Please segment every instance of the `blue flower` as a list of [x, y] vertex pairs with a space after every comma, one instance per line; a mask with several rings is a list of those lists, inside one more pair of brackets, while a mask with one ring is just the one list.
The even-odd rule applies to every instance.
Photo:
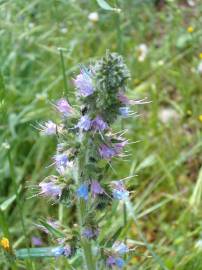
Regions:
[[119, 113], [120, 113], [122, 117], [126, 117], [129, 116], [130, 111], [129, 107], [120, 107], [119, 109]]
[[114, 248], [114, 251], [120, 254], [121, 255], [122, 255], [128, 252], [129, 250], [127, 246], [122, 242], [115, 242], [112, 247], [113, 250]]
[[83, 198], [84, 200], [88, 200], [88, 185], [84, 184], [81, 184], [79, 188], [78, 188], [76, 192], [77, 192], [77, 196], [80, 198]]
[[82, 234], [85, 238], [90, 239], [94, 237], [94, 234], [92, 229], [90, 228], [85, 228]]
[[113, 193], [113, 197], [118, 200], [126, 200], [128, 198], [129, 194], [129, 192], [127, 191], [123, 191], [115, 190], [114, 188]]
[[125, 263], [125, 261], [121, 258], [119, 257], [117, 258], [113, 256], [110, 256], [108, 257], [106, 262], [107, 266], [111, 267], [116, 266], [121, 269], [122, 268], [124, 267]]
[[87, 116], [89, 115], [85, 115], [81, 117], [76, 127], [80, 128], [82, 130], [88, 131], [91, 127], [91, 121], [89, 117]]
[[85, 97], [89, 96], [89, 95], [93, 94], [94, 90], [94, 88], [93, 86], [91, 77], [90, 77], [83, 69], [79, 75], [78, 74], [75, 80], [74, 78], [74, 81], [75, 85], [79, 92], [79, 95]]
[[69, 163], [69, 160], [67, 155], [63, 153], [64, 154], [57, 154], [53, 157], [55, 161], [57, 171], [62, 175], [65, 173], [65, 169], [66, 169]]
[[98, 229], [94, 229], [87, 227], [89, 228], [85, 228], [82, 233], [82, 234], [85, 238], [90, 239], [96, 238], [99, 234], [99, 230]]
[[117, 181], [113, 183], [112, 182], [113, 187], [112, 191], [113, 195], [114, 198], [118, 200], [124, 200], [128, 199], [129, 195], [129, 193], [125, 188], [122, 181]]
[[52, 251], [53, 255], [56, 257], [64, 255], [64, 247], [55, 247], [57, 248], [53, 248]]
[[68, 162], [68, 158], [66, 154], [59, 154], [55, 156], [55, 160], [57, 168], [58, 167], [62, 166], [66, 167], [66, 166]]
[[116, 258], [115, 261], [116, 266], [119, 268], [123, 268], [125, 264], [125, 261], [121, 258]]

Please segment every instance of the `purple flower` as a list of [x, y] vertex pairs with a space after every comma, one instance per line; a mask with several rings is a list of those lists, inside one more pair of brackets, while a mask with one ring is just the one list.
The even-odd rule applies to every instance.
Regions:
[[91, 77], [84, 71], [82, 70], [80, 74], [78, 75], [77, 76], [75, 80], [74, 78], [74, 81], [75, 85], [79, 92], [79, 95], [85, 97], [89, 96], [89, 95], [93, 94], [94, 90], [94, 88], [93, 86]]
[[102, 144], [99, 149], [99, 152], [102, 158], [106, 159], [110, 159], [117, 154], [115, 149], [111, 148], [105, 144]]
[[119, 92], [117, 98], [118, 96], [119, 101], [125, 105], [129, 105], [130, 103], [130, 101], [127, 96], [126, 97], [122, 91], [121, 91]]
[[88, 239], [92, 239], [97, 237], [99, 233], [99, 230], [98, 229], [94, 229], [87, 227], [89, 228], [85, 228], [82, 233], [83, 236]]
[[112, 191], [113, 195], [114, 198], [120, 200], [125, 200], [129, 197], [129, 193], [125, 188], [125, 186], [124, 186], [122, 181], [117, 181], [113, 183], [113, 187], [114, 186]]
[[79, 198], [83, 198], [84, 200], [88, 200], [88, 185], [84, 184], [81, 184], [79, 188], [77, 190], [77, 195]]
[[69, 163], [69, 162], [68, 158], [66, 154], [58, 154], [54, 156], [55, 164], [56, 164], [56, 168], [59, 173], [63, 175]]
[[40, 126], [41, 134], [44, 135], [55, 135], [57, 131], [57, 126], [54, 122], [50, 121], [45, 122], [43, 125], [41, 123]]
[[99, 149], [99, 152], [102, 158], [107, 159], [111, 159], [111, 158], [120, 154], [123, 148], [127, 143], [127, 141], [121, 141], [123, 142], [113, 144], [113, 147], [110, 147], [105, 144], [102, 144]]
[[85, 238], [90, 239], [91, 239], [95, 236], [94, 233], [93, 229], [91, 228], [85, 228], [82, 234]]
[[71, 247], [69, 245], [65, 245], [64, 248], [64, 253], [63, 251], [64, 256], [69, 257], [71, 254]]
[[91, 127], [91, 121], [89, 117], [87, 116], [89, 115], [85, 115], [81, 117], [76, 127], [80, 128], [82, 130], [88, 131]]
[[61, 114], [65, 116], [69, 116], [73, 111], [72, 107], [70, 106], [68, 102], [65, 98], [62, 98], [58, 100], [56, 104], [56, 107]]
[[120, 107], [119, 109], [119, 113], [120, 113], [122, 117], [126, 117], [129, 116], [130, 111], [129, 107]]
[[56, 165], [57, 167], [61, 166], [65, 166], [63, 167], [67, 166], [68, 162], [68, 158], [66, 154], [57, 154], [59, 155], [55, 155], [54, 159], [55, 158]]
[[91, 186], [91, 190], [93, 198], [94, 197], [98, 194], [103, 194], [104, 190], [103, 189], [98, 182], [99, 181], [94, 181], [96, 180], [92, 181]]
[[128, 142], [127, 141], [124, 141], [114, 144], [114, 148], [116, 155], [119, 155], [123, 149], [124, 146], [127, 145]]
[[92, 122], [92, 129], [97, 131], [101, 130], [99, 131], [103, 131], [108, 127], [107, 123], [103, 120], [101, 116], [97, 116]]
[[112, 247], [113, 250], [121, 255], [122, 255], [128, 252], [129, 250], [127, 246], [122, 242], [118, 243], [120, 242], [115, 242]]
[[109, 256], [111, 257], [108, 257], [107, 262], [106, 262], [109, 267], [117, 266], [117, 267], [121, 269], [122, 268], [124, 267], [125, 263], [123, 259], [119, 257], [117, 258], [113, 256]]
[[125, 105], [137, 105], [150, 103], [151, 102], [147, 101], [147, 98], [146, 98], [139, 100], [132, 100], [125, 96], [123, 92], [121, 90], [118, 94], [118, 96], [117, 96], [120, 102]]
[[32, 245], [35, 246], [42, 246], [43, 244], [42, 240], [41, 239], [41, 238], [33, 236], [31, 240], [32, 241]]
[[107, 266], [111, 267], [115, 265], [116, 264], [116, 260], [115, 257], [111, 256], [108, 257], [106, 262]]
[[49, 196], [55, 198], [60, 197], [62, 193], [62, 191], [61, 187], [52, 182], [41, 182], [39, 185], [39, 186], [41, 190], [40, 194], [44, 195], [45, 196]]

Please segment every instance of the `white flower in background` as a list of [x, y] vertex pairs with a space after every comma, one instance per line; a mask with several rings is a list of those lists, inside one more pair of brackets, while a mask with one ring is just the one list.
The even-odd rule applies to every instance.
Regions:
[[166, 124], [172, 121], [173, 123], [173, 121], [177, 121], [179, 118], [179, 116], [177, 112], [172, 108], [162, 108], [159, 112], [158, 116], [159, 116], [160, 121], [164, 123], [165, 124]]
[[63, 34], [67, 33], [68, 31], [69, 30], [65, 27], [61, 27], [63, 28], [60, 28], [60, 32]]
[[140, 44], [137, 49], [138, 60], [139, 62], [143, 62], [145, 59], [148, 53], [148, 48], [146, 44]]
[[200, 62], [197, 68], [197, 72], [201, 75], [202, 75], [202, 62]]
[[88, 19], [92, 22], [97, 22], [99, 19], [99, 14], [97, 12], [93, 12], [88, 15]]
[[202, 240], [200, 239], [196, 242], [195, 247], [196, 248], [200, 250], [202, 250]]
[[39, 101], [43, 101], [47, 100], [47, 94], [45, 93], [37, 93], [36, 95], [36, 99]]
[[7, 150], [10, 149], [10, 144], [6, 142], [3, 142], [2, 145], [3, 148]]
[[28, 25], [29, 28], [31, 29], [36, 25], [32, 22], [30, 22]]
[[160, 60], [157, 62], [158, 66], [163, 66], [164, 65], [164, 61], [162, 60]]
[[195, 1], [191, 0], [187, 0], [187, 4], [192, 7], [194, 7], [196, 5]]

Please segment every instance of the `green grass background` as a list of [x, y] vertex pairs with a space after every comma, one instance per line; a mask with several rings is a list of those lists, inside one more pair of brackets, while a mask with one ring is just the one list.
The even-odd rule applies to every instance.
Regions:
[[[55, 139], [40, 137], [35, 127], [38, 122], [50, 119], [54, 120], [55, 116], [50, 103], [62, 96], [66, 96], [74, 103], [74, 88], [71, 80], [79, 71], [79, 63], [87, 64], [102, 56], [107, 49], [121, 53], [130, 69], [132, 78], [129, 83], [129, 96], [136, 98], [148, 97], [152, 102], [146, 105], [133, 108], [140, 114], [139, 118], [128, 118], [123, 125], [128, 129], [128, 139], [141, 142], [130, 145], [130, 155], [127, 162], [115, 162], [116, 173], [113, 177], [125, 177], [129, 175], [139, 174], [128, 182], [130, 189], [135, 191], [131, 196], [141, 230], [154, 250], [162, 259], [164, 264], [168, 269], [187, 270], [201, 270], [202, 266], [200, 250], [195, 247], [198, 240], [202, 239], [202, 224], [201, 199], [202, 189], [201, 156], [202, 142], [201, 137], [202, 123], [198, 120], [202, 112], [202, 100], [201, 77], [196, 71], [199, 61], [199, 55], [202, 51], [202, 30], [201, 1], [194, 1], [196, 6], [190, 7], [186, 1], [160, 1], [163, 5], [155, 6], [156, 1], [130, 0], [109, 1], [110, 5], [120, 7], [123, 11], [119, 14], [101, 9], [94, 0], [31, 0], [9, 0], [0, 2], [0, 236], [6, 235], [10, 238], [12, 245], [16, 248], [31, 246], [30, 237], [40, 235], [34, 224], [46, 217], [60, 218], [65, 225], [71, 221], [71, 213], [66, 212], [62, 218], [63, 211], [56, 206], [52, 206], [43, 198], [35, 196], [34, 187], [53, 170], [47, 167], [55, 150]], [[140, 255], [134, 256], [126, 269], [162, 269], [144, 246], [134, 222], [129, 218], [128, 223], [123, 230], [122, 235], [127, 234], [132, 241], [137, 241], [137, 250]], [[46, 260], [34, 261], [32, 269], [64, 269], [65, 261]], [[149, 50], [147, 58], [141, 64], [137, 58], [137, 46], [142, 43], [147, 44]], [[68, 92], [65, 91], [60, 58], [58, 48], [64, 48], [63, 52], [68, 88]], [[165, 122], [160, 121], [163, 111], [168, 108], [175, 112], [177, 117]], [[8, 258], [0, 251], [0, 269], [9, 270]], [[108, 223], [114, 227], [122, 222], [122, 218], [117, 212]], [[88, 18], [89, 12], [99, 12], [99, 21], [93, 24]], [[29, 269], [29, 264], [19, 261], [15, 269]], [[191, 33], [186, 32], [189, 25], [195, 30]], [[43, 234], [43, 240], [47, 246], [49, 241]], [[5, 143], [10, 144], [10, 149], [6, 149]], [[109, 229], [105, 225], [106, 235]], [[119, 122], [116, 128], [120, 128]]]

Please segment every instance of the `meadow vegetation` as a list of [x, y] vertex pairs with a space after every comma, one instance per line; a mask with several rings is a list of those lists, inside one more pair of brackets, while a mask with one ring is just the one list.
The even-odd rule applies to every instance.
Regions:
[[[41, 1], [9, 0], [0, 2], [0, 185], [0, 238], [4, 236], [8, 237], [13, 248], [17, 249], [33, 246], [32, 237], [40, 237], [44, 246], [52, 246], [51, 239], [37, 228], [36, 224], [49, 218], [57, 219], [63, 224], [72, 225], [75, 221], [74, 209], [66, 209], [57, 205], [47, 203], [47, 199], [37, 195], [37, 185], [49, 174], [53, 173], [54, 168], [49, 166], [51, 162], [50, 157], [55, 153], [56, 138], [41, 136], [36, 128], [39, 123], [50, 119], [55, 121], [57, 117], [52, 107], [52, 102], [63, 96], [67, 96], [69, 101], [74, 102], [75, 96], [73, 81], [80, 68], [80, 64], [88, 65], [103, 56], [107, 49], [122, 54], [132, 75], [128, 85], [130, 98], [140, 99], [147, 98], [151, 103], [133, 107], [140, 117], [133, 116], [115, 123], [114, 129], [127, 128], [127, 138], [136, 143], [129, 145], [129, 155], [126, 161], [118, 160], [114, 162], [114, 169], [110, 173], [112, 179], [120, 179], [131, 175], [137, 175], [127, 181], [130, 196], [137, 223], [128, 213], [127, 224], [119, 211], [114, 211], [105, 224], [102, 234], [109, 234], [117, 230], [122, 238], [127, 237], [136, 248], [125, 269], [152, 270], [164, 269], [179, 270], [202, 270], [202, 159], [201, 155], [202, 145], [201, 133], [202, 129], [202, 91], [201, 87], [202, 65], [202, 1], [178, 1], [130, 0], [107, 1], [111, 6], [120, 8], [121, 12], [109, 11], [100, 7], [96, 1], [78, 0], [57, 0]], [[30, 261], [19, 260], [11, 266], [7, 255], [0, 249], [0, 269], [36, 269], [69, 269], [65, 258], [48, 258]], [[156, 255], [152, 254], [143, 240], [142, 234]]]

